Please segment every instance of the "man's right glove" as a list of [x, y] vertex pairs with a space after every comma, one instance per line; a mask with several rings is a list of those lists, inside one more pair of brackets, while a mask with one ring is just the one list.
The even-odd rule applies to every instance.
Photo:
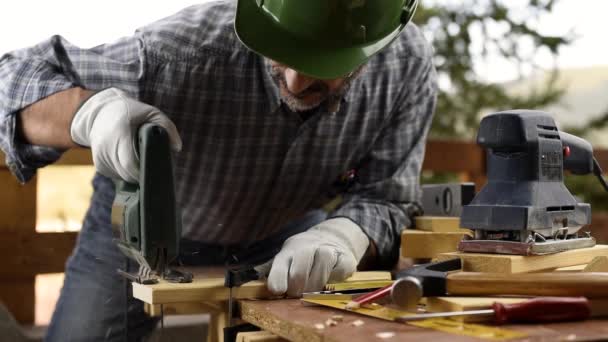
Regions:
[[122, 179], [129, 182], [137, 183], [139, 178], [139, 160], [135, 148], [135, 141], [139, 127], [145, 123], [154, 123], [164, 128], [168, 133], [173, 151], [181, 151], [182, 142], [176, 127], [165, 114], [156, 108], [133, 99], [125, 92], [116, 88], [110, 88], [97, 93], [85, 101], [73, 118], [70, 130], [72, 140], [77, 144], [91, 148], [94, 163], [98, 172], [108, 177]]

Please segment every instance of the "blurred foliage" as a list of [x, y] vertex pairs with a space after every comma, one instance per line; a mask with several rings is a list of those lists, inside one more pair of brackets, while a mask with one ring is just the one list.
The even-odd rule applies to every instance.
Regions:
[[[515, 2], [507, 0], [425, 0], [421, 4], [414, 20], [432, 42], [435, 50], [435, 62], [440, 79], [440, 90], [435, 118], [431, 133], [431, 137], [474, 139], [481, 114], [494, 111], [518, 108], [541, 108], [558, 101], [565, 91], [557, 86], [557, 70], [553, 70], [553, 74], [546, 83], [524, 95], [511, 95], [506, 92], [504, 85], [487, 82], [475, 70], [476, 65], [490, 54], [496, 54], [509, 61], [520, 71], [524, 66], [538, 68], [532, 62], [536, 54], [545, 50], [557, 57], [561, 47], [568, 45], [574, 39], [570, 36], [552, 36], [541, 33], [535, 25], [540, 17], [549, 15], [557, 0], [523, 0]], [[594, 176], [567, 176], [565, 181], [568, 188], [585, 202], [591, 203], [593, 210], [608, 210], [608, 196]], [[603, 115], [598, 116], [582, 128], [570, 128], [564, 129], [576, 135], [583, 136], [589, 131], [608, 127], [608, 108]], [[442, 183], [458, 181], [457, 174], [430, 172], [423, 172], [421, 179], [423, 183]]]
[[571, 134], [583, 137], [588, 133], [595, 130], [600, 130], [608, 128], [608, 108], [602, 114], [592, 119], [583, 126], [581, 127], [566, 127], [563, 129]]
[[582, 176], [569, 175], [565, 177], [565, 183], [568, 189], [579, 198], [583, 202], [591, 204], [592, 212], [599, 211], [608, 211], [608, 194], [600, 184], [597, 178], [594, 175]]
[[[467, 138], [474, 138], [481, 113], [493, 110], [501, 110], [517, 108], [537, 108], [556, 102], [564, 92], [556, 84], [556, 73], [547, 83], [525, 95], [509, 95], [501, 85], [484, 81], [475, 71], [475, 65], [489, 54], [497, 54], [516, 65], [519, 71], [525, 65], [529, 66], [537, 53], [545, 49], [555, 56], [561, 47], [571, 42], [571, 37], [544, 35], [534, 25], [538, 18], [549, 14], [555, 4], [556, 0], [526, 0], [513, 3], [513, 1], [485, 0], [452, 1], [448, 0], [428, 0], [422, 2], [414, 20], [418, 24], [433, 43], [435, 51], [435, 61], [440, 79], [441, 90], [439, 96], [436, 114], [431, 133], [432, 137]], [[533, 48], [527, 50], [524, 45]]]

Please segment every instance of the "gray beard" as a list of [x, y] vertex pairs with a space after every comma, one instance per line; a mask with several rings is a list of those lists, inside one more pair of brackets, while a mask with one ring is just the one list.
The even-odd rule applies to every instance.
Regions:
[[335, 113], [339, 111], [341, 102], [344, 97], [352, 85], [353, 81], [363, 72], [365, 65], [362, 65], [348, 76], [340, 88], [333, 92], [329, 92], [324, 84], [320, 82], [318, 86], [323, 95], [321, 100], [317, 103], [309, 104], [304, 103], [296, 97], [289, 94], [283, 72], [279, 67], [271, 66], [271, 75], [277, 86], [280, 90], [279, 92], [281, 99], [290, 110], [294, 112], [302, 112], [312, 110], [325, 103], [327, 108], [330, 113]]

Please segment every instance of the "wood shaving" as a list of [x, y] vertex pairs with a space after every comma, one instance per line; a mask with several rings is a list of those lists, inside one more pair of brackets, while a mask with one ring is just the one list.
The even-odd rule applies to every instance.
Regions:
[[365, 324], [364, 321], [360, 320], [356, 320], [352, 322], [351, 325], [357, 327], [361, 326]]
[[339, 322], [343, 321], [343, 316], [341, 315], [333, 315], [331, 318], [336, 321]]
[[314, 327], [319, 330], [323, 330], [325, 327], [325, 325], [321, 323], [316, 323], [318, 324], [314, 324]]
[[395, 336], [395, 333], [393, 332], [379, 332], [381, 333], [377, 333], [376, 336], [377, 337], [381, 339], [387, 339], [391, 338]]
[[328, 319], [325, 323], [326, 326], [331, 327], [335, 326], [339, 323], [338, 322], [332, 319]]

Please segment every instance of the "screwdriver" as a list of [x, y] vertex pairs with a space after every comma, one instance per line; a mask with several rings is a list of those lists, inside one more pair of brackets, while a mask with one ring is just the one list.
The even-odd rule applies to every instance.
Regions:
[[448, 312], [421, 314], [397, 317], [394, 321], [401, 322], [415, 321], [433, 318], [439, 318], [459, 316], [493, 316], [495, 324], [516, 323], [544, 323], [585, 320], [591, 316], [591, 304], [587, 298], [583, 297], [538, 297], [521, 303], [509, 304], [505, 304], [494, 302], [491, 309], [453, 312]]

